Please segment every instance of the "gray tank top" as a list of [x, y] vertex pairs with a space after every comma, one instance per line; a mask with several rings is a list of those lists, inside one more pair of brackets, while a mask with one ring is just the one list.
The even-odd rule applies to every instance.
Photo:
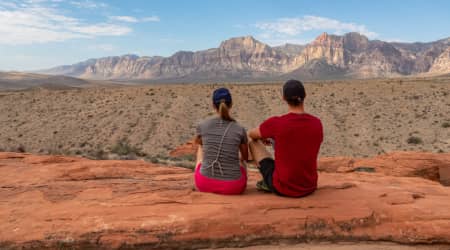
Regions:
[[245, 129], [236, 122], [226, 121], [217, 116], [206, 120], [200, 123], [197, 128], [197, 135], [201, 135], [203, 146], [203, 158], [200, 171], [202, 175], [215, 179], [226, 180], [235, 180], [241, 177], [239, 157], [239, 146], [242, 144], [247, 143], [247, 134]]

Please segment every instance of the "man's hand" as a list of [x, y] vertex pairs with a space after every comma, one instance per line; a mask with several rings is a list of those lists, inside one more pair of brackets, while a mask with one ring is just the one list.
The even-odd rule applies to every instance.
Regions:
[[272, 146], [272, 141], [269, 139], [261, 139], [262, 143], [266, 146]]

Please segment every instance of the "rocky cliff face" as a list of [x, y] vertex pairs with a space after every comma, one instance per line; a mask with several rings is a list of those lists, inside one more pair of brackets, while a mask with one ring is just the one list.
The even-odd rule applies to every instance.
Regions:
[[169, 57], [139, 57], [135, 55], [130, 55], [93, 59], [70, 66], [63, 66], [43, 71], [43, 73], [58, 74], [94, 79], [128, 79], [167, 80], [206, 80], [231, 79], [235, 80], [256, 79], [270, 79], [281, 78], [287, 75], [307, 79], [385, 77], [420, 74], [426, 73], [433, 74], [445, 74], [450, 72], [449, 61], [450, 40], [446, 39], [428, 43], [390, 43], [377, 40], [371, 41], [366, 37], [357, 33], [350, 33], [340, 36], [323, 33], [312, 42], [304, 46], [292, 44], [273, 48], [249, 36], [245, 37], [232, 38], [221, 43], [219, 47], [198, 52], [180, 51]]
[[307, 45], [300, 55], [295, 58], [294, 61], [295, 68], [300, 67], [312, 60], [321, 58], [325, 59], [328, 64], [332, 64], [341, 67], [345, 66], [343, 41], [342, 37], [331, 35], [326, 34], [328, 33], [324, 33], [315, 39], [311, 44]]
[[435, 60], [430, 69], [429, 72], [433, 74], [441, 74], [450, 73], [450, 47], [447, 47], [445, 51], [441, 53], [437, 59]]
[[303, 50], [305, 47], [304, 45], [294, 44], [293, 44], [288, 43], [283, 45], [274, 47], [272, 48], [274, 49], [289, 56], [296, 56], [300, 54]]

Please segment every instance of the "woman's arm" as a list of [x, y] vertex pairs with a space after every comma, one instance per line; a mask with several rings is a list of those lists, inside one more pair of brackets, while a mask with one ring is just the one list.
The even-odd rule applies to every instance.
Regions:
[[197, 168], [202, 161], [203, 159], [203, 153], [202, 144], [202, 140], [200, 135], [197, 135], [195, 139], [195, 143], [197, 146], [196, 159], [196, 163], [195, 168]]
[[249, 157], [248, 150], [248, 144], [246, 143], [240, 144], [240, 149], [241, 157], [241, 161], [245, 162], [248, 161], [248, 155]]

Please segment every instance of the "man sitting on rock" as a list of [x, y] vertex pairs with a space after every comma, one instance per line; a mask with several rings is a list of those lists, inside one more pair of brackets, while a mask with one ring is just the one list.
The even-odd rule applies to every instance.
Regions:
[[[250, 130], [248, 135], [252, 140], [249, 144], [252, 156], [258, 167], [262, 175], [263, 179], [257, 183], [257, 189], [275, 193], [282, 196], [297, 197], [302, 197], [312, 193], [316, 190], [318, 177], [317, 170], [317, 159], [321, 143], [323, 139], [323, 129], [320, 119], [304, 112], [304, 102], [306, 94], [303, 84], [299, 81], [295, 80], [289, 80], [284, 85], [282, 90], [283, 100], [287, 103], [288, 113], [280, 116], [275, 116], [270, 118], [265, 121], [258, 127]], [[274, 146], [275, 160], [264, 146], [271, 144]]]

